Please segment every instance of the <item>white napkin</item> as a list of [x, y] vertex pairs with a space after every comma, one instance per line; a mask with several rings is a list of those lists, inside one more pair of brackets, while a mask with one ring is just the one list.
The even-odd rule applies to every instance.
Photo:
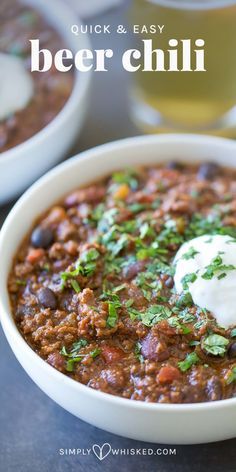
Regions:
[[88, 18], [96, 15], [108, 9], [112, 8], [121, 4], [123, 0], [69, 0], [74, 9], [75, 9], [82, 18]]

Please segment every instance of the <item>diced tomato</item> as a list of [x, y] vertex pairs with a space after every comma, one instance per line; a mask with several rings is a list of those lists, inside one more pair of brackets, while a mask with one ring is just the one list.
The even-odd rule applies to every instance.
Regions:
[[118, 347], [110, 346], [107, 345], [102, 347], [102, 355], [107, 363], [112, 363], [121, 361], [124, 357], [124, 351], [123, 351], [119, 348]]
[[39, 248], [35, 249], [30, 249], [28, 254], [27, 257], [27, 261], [33, 264], [37, 262], [41, 259], [42, 259], [45, 253], [43, 249]]
[[170, 365], [169, 365], [162, 367], [157, 375], [157, 379], [158, 383], [165, 384], [169, 384], [173, 382], [175, 380], [177, 380], [181, 378], [181, 375], [178, 369]]

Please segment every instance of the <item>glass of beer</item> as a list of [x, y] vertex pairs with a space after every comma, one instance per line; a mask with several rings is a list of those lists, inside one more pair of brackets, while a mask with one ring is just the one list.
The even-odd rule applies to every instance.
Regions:
[[[133, 81], [131, 88], [131, 113], [134, 120], [143, 131], [150, 132], [196, 132], [236, 137], [236, 54], [235, 50], [236, 38], [236, 1], [231, 0], [133, 0], [129, 12], [131, 26], [138, 25], [138, 34], [134, 35], [137, 41], [137, 48], [142, 47], [143, 40], [152, 40], [153, 48], [161, 49], [168, 54], [169, 40], [177, 40], [179, 47], [184, 39], [190, 39], [193, 49], [196, 41], [200, 39], [204, 41], [204, 58], [206, 71], [182, 71], [180, 65], [180, 70], [176, 71], [162, 71], [143, 71], [142, 68], [132, 73]], [[161, 34], [157, 25], [164, 26]]]

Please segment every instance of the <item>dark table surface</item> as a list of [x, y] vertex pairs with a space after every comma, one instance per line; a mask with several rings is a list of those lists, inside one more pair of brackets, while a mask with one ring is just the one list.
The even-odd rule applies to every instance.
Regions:
[[[0, 472], [49, 472], [100, 471], [133, 471], [141, 469], [145, 471], [176, 472], [202, 472], [209, 470], [231, 472], [235, 471], [236, 451], [236, 439], [213, 444], [192, 446], [172, 446], [176, 451], [176, 455], [165, 455], [165, 450], [160, 446], [163, 455], [142, 455], [138, 452], [135, 456], [121, 454], [117, 456], [110, 453], [103, 461], [99, 461], [93, 452], [75, 455], [60, 455], [60, 449], [90, 449], [95, 444], [101, 445], [108, 443], [115, 449], [126, 449], [157, 448], [152, 444], [147, 444], [119, 437], [105, 432], [89, 425], [72, 416], [57, 405], [36, 387], [20, 366], [10, 349], [0, 328]], [[111, 71], [104, 74], [97, 74], [94, 78], [90, 101], [89, 113], [83, 131], [75, 149], [80, 151], [108, 141], [138, 134], [139, 132], [130, 121], [128, 115], [128, 77], [122, 70], [119, 64], [115, 63]], [[116, 11], [96, 20], [96, 22], [121, 23], [122, 19]], [[117, 37], [110, 37], [109, 47], [122, 48], [127, 44], [127, 37], [121, 37], [117, 44]], [[12, 205], [0, 209], [0, 225], [2, 224]], [[96, 38], [95, 45], [101, 47], [104, 43], [104, 38]]]

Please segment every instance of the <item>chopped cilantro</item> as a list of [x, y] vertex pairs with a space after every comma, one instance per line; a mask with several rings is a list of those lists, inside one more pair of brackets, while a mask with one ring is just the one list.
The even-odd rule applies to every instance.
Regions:
[[189, 224], [185, 231], [185, 239], [188, 240], [192, 239], [198, 236], [201, 236], [207, 234], [211, 235], [215, 234], [219, 234], [226, 235], [236, 238], [236, 228], [232, 226], [223, 226], [221, 219], [219, 215], [213, 214], [206, 216], [208, 217], [204, 217], [200, 214], [195, 214]]
[[137, 342], [135, 346], [134, 351], [135, 355], [140, 362], [143, 363], [144, 361], [144, 359], [141, 353], [141, 350], [142, 346], [140, 342]]
[[80, 293], [81, 291], [80, 287], [77, 281], [73, 279], [70, 281], [72, 287], [75, 291], [76, 293]]
[[145, 248], [139, 249], [136, 255], [137, 259], [140, 260], [144, 260], [150, 258], [152, 258], [156, 256], [156, 252], [155, 248], [151, 247], [149, 247]]
[[125, 171], [121, 172], [117, 172], [112, 175], [112, 178], [113, 182], [120, 184], [127, 184], [133, 190], [137, 190], [139, 183], [138, 184], [137, 176], [135, 170], [131, 169], [126, 169]]
[[171, 327], [180, 329], [183, 333], [184, 334], [188, 334], [192, 331], [190, 329], [180, 322], [177, 316], [173, 316], [168, 319], [168, 322]]
[[186, 372], [188, 370], [194, 365], [198, 363], [200, 359], [199, 358], [195, 352], [193, 352], [188, 354], [187, 355], [185, 359], [185, 360], [178, 362], [178, 366], [179, 368], [182, 372]]
[[137, 276], [135, 280], [137, 286], [141, 288], [142, 291], [145, 298], [149, 301], [151, 300], [153, 291], [157, 292], [161, 289], [162, 285], [161, 283], [155, 275], [147, 271], [143, 272], [140, 272]]
[[94, 359], [98, 356], [100, 355], [101, 351], [99, 348], [96, 348], [88, 354]]
[[152, 237], [155, 236], [155, 232], [154, 231], [147, 222], [146, 222], [142, 224], [140, 228], [140, 238], [143, 239], [148, 236]]
[[[107, 290], [105, 286], [104, 285], [102, 294], [100, 295], [100, 299], [105, 301], [110, 302], [116, 307], [114, 308], [120, 308], [122, 305], [120, 301], [119, 297], [117, 293], [116, 288], [108, 289]], [[117, 287], [120, 288], [121, 286]]]
[[104, 203], [100, 203], [100, 204], [96, 206], [92, 212], [91, 217], [93, 221], [99, 222], [102, 218], [104, 214], [105, 207]]
[[236, 367], [234, 366], [231, 371], [226, 381], [226, 382], [228, 385], [236, 381]]
[[160, 321], [167, 319], [171, 316], [171, 310], [167, 307], [163, 305], [152, 305], [154, 306], [150, 306], [146, 312], [140, 314], [142, 323], [146, 326], [150, 327], [154, 325]]
[[87, 346], [88, 343], [86, 339], [82, 338], [77, 341], [78, 342], [73, 343], [72, 347], [69, 353], [67, 351], [64, 345], [62, 349], [61, 351], [61, 354], [68, 357], [76, 357], [81, 348]]
[[181, 280], [181, 284], [182, 282], [183, 288], [184, 290], [188, 290], [189, 286], [189, 283], [194, 283], [196, 281], [197, 277], [196, 273], [188, 273], [190, 274], [186, 274]]
[[200, 320], [194, 324], [194, 328], [197, 330], [199, 330], [204, 326], [206, 325], [207, 321], [208, 320], [202, 319]]
[[110, 251], [113, 257], [117, 256], [127, 245], [129, 241], [129, 236], [126, 234], [122, 234], [120, 238], [119, 236], [119, 239], [111, 242], [107, 244], [107, 248], [109, 252]]
[[200, 344], [200, 341], [195, 340], [191, 340], [189, 343], [189, 346], [193, 347], [191, 346], [196, 346]]
[[133, 299], [128, 299], [130, 300], [127, 300], [125, 304], [126, 308], [129, 308], [133, 305], [134, 301]]
[[145, 210], [149, 207], [148, 206], [147, 204], [137, 203], [136, 203], [129, 205], [128, 208], [131, 212], [135, 214]]
[[[227, 274], [223, 271], [229, 271], [236, 270], [236, 267], [233, 265], [227, 265], [223, 264], [223, 262], [222, 257], [218, 254], [205, 269], [207, 269], [206, 270], [202, 276], [202, 278], [206, 280], [211, 280], [216, 274], [218, 279], [220, 279], [226, 276]], [[220, 274], [218, 273], [221, 272]]]
[[85, 356], [89, 355], [93, 358], [100, 354], [100, 350], [99, 349], [95, 349], [95, 350], [89, 353], [85, 354], [80, 354], [80, 352], [81, 348], [86, 347], [88, 343], [86, 339], [81, 338], [76, 342], [73, 344], [71, 350], [68, 352], [65, 346], [62, 347], [61, 352], [62, 355], [67, 358], [66, 366], [66, 370], [69, 372], [73, 372], [75, 363], [80, 362]]
[[199, 254], [199, 251], [195, 250], [194, 247], [190, 247], [188, 251], [182, 256], [182, 259], [188, 260], [194, 258], [195, 256], [195, 255]]
[[188, 309], [186, 309], [184, 310], [178, 314], [178, 317], [185, 323], [190, 323], [196, 320], [195, 314], [194, 316], [192, 313], [189, 313]]
[[117, 293], [123, 290], [128, 286], [124, 283], [125, 284], [122, 284], [113, 288], [113, 292], [116, 293]]
[[103, 213], [102, 217], [98, 219], [98, 230], [99, 232], [104, 233], [108, 231], [115, 223], [115, 217], [117, 216], [118, 212], [118, 208], [111, 208]]
[[216, 334], [211, 334], [203, 340], [203, 347], [207, 353], [211, 354], [215, 356], [221, 356], [223, 357], [226, 352], [229, 341], [228, 339], [220, 335]]
[[92, 276], [96, 269], [96, 260], [99, 258], [100, 254], [95, 248], [92, 248], [84, 253], [81, 257], [82, 258], [78, 259], [75, 265], [75, 270], [71, 271], [62, 272], [61, 275], [62, 284], [62, 288], [64, 288], [66, 282], [69, 280], [71, 281], [71, 285], [77, 293], [79, 291], [79, 287], [78, 283], [73, 282], [71, 279], [73, 279], [79, 275], [86, 277]]
[[116, 304], [115, 302], [108, 302], [108, 315], [106, 323], [108, 328], [113, 328], [116, 326], [118, 319], [117, 309]]
[[136, 256], [138, 260], [143, 260], [151, 258], [154, 258], [161, 254], [167, 254], [168, 251], [166, 249], [159, 247], [158, 243], [156, 242], [155, 242], [149, 247], [143, 247], [137, 251], [137, 252]]
[[185, 307], [189, 307], [193, 305], [193, 301], [190, 292], [183, 292], [179, 297], [176, 303], [177, 308]]

